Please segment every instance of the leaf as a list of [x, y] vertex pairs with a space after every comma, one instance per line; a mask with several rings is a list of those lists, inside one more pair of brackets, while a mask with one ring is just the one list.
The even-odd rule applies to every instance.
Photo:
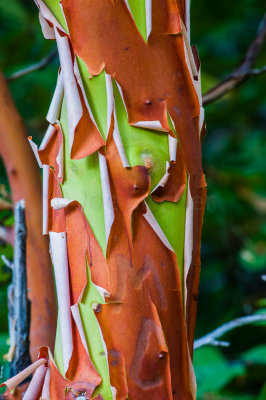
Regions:
[[259, 345], [255, 347], [254, 347], [251, 349], [242, 354], [241, 359], [242, 357], [242, 360], [249, 364], [266, 365], [266, 345]]
[[0, 4], [0, 11], [1, 17], [7, 19], [12, 20], [12, 22], [15, 22], [21, 24], [26, 25], [28, 18], [27, 12], [25, 7], [21, 5], [21, 2], [16, 0], [10, 0], [8, 1], [2, 1]]
[[251, 241], [240, 251], [239, 256], [240, 262], [242, 267], [249, 271], [254, 272], [259, 272], [265, 270], [266, 256], [266, 247], [265, 242], [262, 241], [252, 242]]
[[262, 388], [258, 398], [257, 400], [265, 400], [266, 396], [266, 383], [265, 383]]
[[[2, 355], [7, 353], [8, 351], [8, 335], [6, 332], [2, 333], [1, 331], [0, 336], [0, 352], [1, 356], [0, 361], [0, 368], [1, 374], [0, 376], [1, 382], [5, 380], [9, 377], [9, 363], [3, 360]], [[0, 395], [5, 392], [5, 388], [0, 388]], [[2, 317], [1, 320], [2, 322]]]
[[212, 347], [205, 347], [196, 351], [194, 357], [194, 365], [197, 379], [198, 389], [198, 394], [199, 398], [204, 394], [210, 392], [217, 391], [222, 388], [227, 384], [235, 377], [241, 375], [245, 373], [245, 369], [240, 362], [235, 362], [230, 364], [225, 358], [220, 350]]

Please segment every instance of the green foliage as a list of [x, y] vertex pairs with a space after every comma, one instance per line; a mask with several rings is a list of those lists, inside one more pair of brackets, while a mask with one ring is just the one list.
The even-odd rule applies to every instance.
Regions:
[[250, 349], [243, 353], [241, 358], [247, 363], [250, 364], [255, 364], [266, 365], [266, 345], [260, 345]]
[[[2, 355], [7, 353], [9, 348], [8, 341], [9, 341], [8, 336], [8, 335], [5, 331], [4, 333], [0, 332], [0, 354]], [[1, 368], [0, 375], [0, 380], [1, 382], [9, 378], [9, 364], [7, 361], [3, 361], [2, 358], [0, 364]], [[0, 388], [0, 395], [5, 392], [5, 388]], [[2, 322], [2, 313], [0, 316]], [[2, 305], [2, 300], [0, 304]]]
[[232, 362], [228, 362], [219, 349], [213, 347], [207, 346], [196, 350], [194, 360], [195, 372], [197, 377], [198, 391], [198, 398], [201, 399], [206, 392], [217, 392], [221, 389], [227, 384], [235, 377], [241, 375], [245, 374], [245, 369], [242, 363], [238, 361]]
[[[238, 89], [206, 107], [207, 132], [203, 145], [203, 160], [208, 186], [208, 196], [203, 230], [202, 251], [202, 266], [197, 333], [199, 337], [235, 317], [256, 312], [265, 312], [266, 306], [265, 290], [266, 284], [260, 277], [265, 272], [266, 254], [265, 186], [264, 181], [266, 144], [265, 140], [266, 112], [266, 100], [265, 95], [266, 75], [251, 79]], [[265, 8], [260, 0], [241, 0], [216, 2], [205, 0], [191, 2], [191, 13], [192, 43], [197, 45], [202, 63], [202, 84], [204, 92], [218, 82], [239, 65], [248, 46], [254, 37]], [[198, 381], [198, 400], [264, 400], [266, 396], [265, 376], [266, 370], [265, 323], [234, 330], [223, 339], [231, 341], [231, 347], [224, 349], [207, 347], [195, 351], [195, 368]], [[0, 64], [6, 76], [38, 61], [54, 48], [54, 42], [43, 39], [38, 18], [38, 12], [33, 1], [19, 0], [0, 1]], [[55, 60], [45, 69], [31, 74], [11, 83], [10, 87], [18, 108], [25, 121], [29, 133], [39, 142], [47, 126], [45, 119], [56, 81], [59, 60]], [[7, 353], [7, 316], [6, 289], [10, 279], [10, 273], [0, 262], [0, 354]], [[0, 253], [12, 260], [12, 248], [1, 244]], [[0, 213], [0, 223], [12, 224], [10, 212]], [[265, 45], [255, 67], [266, 65]], [[0, 162], [0, 183], [8, 187], [3, 166]], [[6, 365], [3, 372], [8, 373]]]
[[[198, 313], [197, 337], [200, 337], [223, 323], [239, 316], [259, 311], [265, 312], [265, 284], [260, 275], [265, 272], [266, 236], [265, 203], [265, 185], [264, 181], [266, 144], [265, 140], [266, 104], [264, 90], [266, 82], [265, 75], [250, 80], [242, 86], [218, 101], [206, 107], [207, 132], [203, 145], [203, 160], [208, 186], [208, 196], [203, 229], [202, 252], [202, 269]], [[202, 85], [204, 91], [216, 84], [239, 65], [249, 45], [253, 39], [265, 11], [260, 1], [248, 0], [214, 3], [207, 0], [203, 2], [191, 2], [192, 20], [192, 43], [197, 43], [202, 65]], [[199, 399], [209, 400], [261, 400], [266, 398], [266, 389], [264, 385], [266, 373], [264, 346], [266, 329], [264, 323], [255, 326], [238, 329], [228, 334], [225, 340], [231, 341], [231, 346], [227, 349], [206, 348], [195, 351], [195, 365], [198, 382]], [[266, 64], [265, 44], [255, 66], [259, 67]]]

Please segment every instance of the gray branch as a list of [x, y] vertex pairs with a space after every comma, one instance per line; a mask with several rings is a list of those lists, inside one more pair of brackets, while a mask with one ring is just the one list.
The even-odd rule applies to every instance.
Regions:
[[240, 327], [262, 321], [266, 321], [266, 314], [259, 315], [253, 315], [241, 317], [224, 324], [206, 335], [199, 339], [195, 340], [194, 345], [194, 350], [207, 345], [227, 347], [231, 344], [227, 341], [221, 341], [216, 339], [218, 339], [230, 331]]
[[57, 49], [54, 49], [54, 50], [43, 58], [38, 62], [20, 70], [12, 74], [8, 77], [6, 78], [8, 82], [10, 82], [35, 71], [40, 70], [46, 67], [57, 55]]
[[12, 271], [12, 282], [9, 286], [8, 291], [8, 315], [9, 323], [10, 345], [10, 375], [14, 376], [29, 365], [30, 365], [31, 361], [29, 353], [29, 323], [30, 317], [29, 312], [30, 310], [27, 295], [26, 260], [26, 234], [25, 211], [25, 200], [20, 200], [15, 207], [15, 234], [14, 261]]
[[212, 88], [203, 95], [203, 105], [206, 105], [218, 99], [223, 96], [227, 93], [240, 85], [253, 76], [257, 76], [262, 74], [266, 72], [266, 66], [258, 69], [253, 69], [255, 62], [266, 37], [266, 15], [265, 15], [259, 27], [256, 37], [250, 45], [247, 51], [243, 61], [239, 67], [235, 69], [232, 73], [217, 85]]

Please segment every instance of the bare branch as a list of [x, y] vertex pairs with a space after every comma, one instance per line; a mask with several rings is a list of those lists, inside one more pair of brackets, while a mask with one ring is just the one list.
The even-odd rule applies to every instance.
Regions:
[[19, 78], [35, 71], [40, 70], [46, 67], [57, 55], [57, 49], [54, 49], [54, 50], [43, 58], [38, 62], [32, 65], [22, 69], [14, 73], [8, 77], [6, 78], [8, 82], [10, 82]]
[[27, 295], [26, 259], [26, 235], [25, 208], [25, 200], [20, 200], [15, 207], [15, 234], [14, 261], [12, 271], [12, 282], [8, 288], [8, 315], [9, 323], [10, 345], [10, 350], [7, 357], [11, 363], [10, 366], [10, 371], [11, 377], [15, 375], [26, 367], [31, 363], [29, 352], [29, 334], [30, 304]]
[[218, 339], [228, 332], [239, 327], [240, 327], [262, 321], [266, 321], [266, 314], [262, 314], [260, 315], [253, 315], [241, 317], [224, 324], [206, 335], [199, 339], [195, 340], [194, 345], [194, 350], [207, 345], [227, 347], [230, 346], [230, 342], [217, 340]]
[[240, 85], [248, 79], [253, 76], [257, 76], [262, 74], [266, 72], [266, 66], [259, 69], [253, 69], [256, 59], [263, 44], [266, 36], [266, 15], [265, 15], [259, 27], [256, 37], [250, 45], [247, 51], [243, 61], [239, 67], [233, 71], [230, 75], [217, 85], [208, 91], [203, 95], [203, 105], [206, 105], [216, 100], [235, 88]]

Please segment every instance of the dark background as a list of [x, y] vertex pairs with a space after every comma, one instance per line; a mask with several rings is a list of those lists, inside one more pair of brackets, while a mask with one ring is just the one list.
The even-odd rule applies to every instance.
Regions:
[[[266, 270], [266, 202], [265, 193], [266, 147], [265, 138], [266, 116], [266, 74], [251, 79], [238, 89], [206, 107], [207, 132], [203, 145], [203, 160], [208, 186], [208, 196], [203, 229], [202, 252], [202, 265], [197, 332], [198, 338], [223, 323], [239, 316], [266, 312], [266, 283], [260, 277]], [[197, 44], [202, 64], [202, 86], [204, 92], [218, 82], [239, 65], [262, 20], [265, 9], [261, 0], [242, 0], [214, 2], [210, 0], [192, 0], [191, 11], [192, 44]], [[235, 330], [222, 339], [231, 341], [231, 346], [226, 349], [207, 347], [195, 351], [195, 365], [198, 383], [198, 400], [266, 400], [266, 326], [261, 323]], [[38, 61], [55, 47], [55, 43], [43, 39], [38, 18], [38, 12], [33, 2], [20, 0], [0, 1], [0, 66], [6, 76]], [[9, 84], [17, 106], [25, 121], [29, 133], [38, 143], [47, 126], [45, 118], [55, 85], [58, 67], [58, 58], [43, 70], [36, 71]], [[6, 353], [8, 348], [6, 290], [10, 279], [10, 273], [0, 260], [0, 354]], [[9, 190], [3, 165], [0, 159], [0, 197], [6, 197], [5, 190]], [[0, 224], [9, 225], [14, 222], [11, 211], [0, 211]], [[12, 260], [12, 248], [0, 241], [0, 252]], [[256, 67], [266, 65], [265, 44], [256, 63]], [[2, 372], [7, 370], [7, 365], [0, 358], [0, 381]]]

